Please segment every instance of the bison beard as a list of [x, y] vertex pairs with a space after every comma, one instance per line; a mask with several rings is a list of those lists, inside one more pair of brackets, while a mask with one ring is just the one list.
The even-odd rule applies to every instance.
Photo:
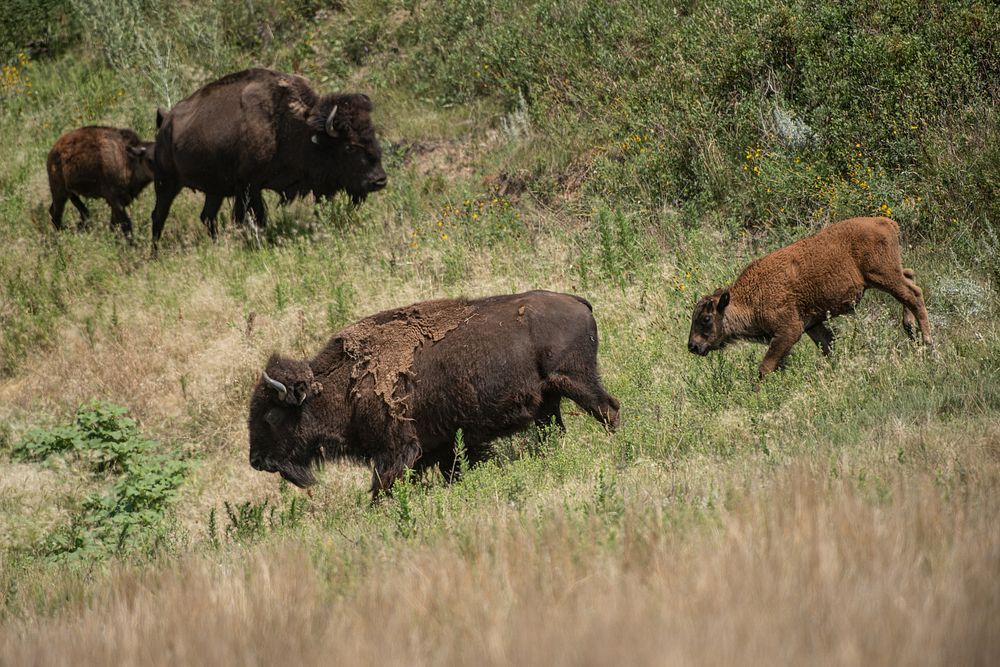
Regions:
[[287, 481], [301, 488], [307, 487], [315, 483], [315, 477], [312, 470], [312, 460], [304, 464], [287, 461], [277, 464], [277, 472]]
[[475, 300], [445, 300], [425, 302], [372, 315], [338, 332], [318, 355], [309, 361], [272, 356], [251, 397], [249, 424], [251, 465], [256, 469], [279, 473], [285, 480], [302, 487], [314, 483], [313, 463], [342, 456], [373, 463], [372, 497], [387, 490], [409, 468], [421, 471], [438, 464], [449, 482], [455, 477], [455, 433], [462, 428], [469, 463], [474, 464], [490, 456], [490, 441], [534, 425], [562, 424], [560, 398], [570, 398], [611, 429], [617, 425], [620, 404], [603, 389], [597, 371], [597, 328], [588, 303], [579, 297], [548, 292], [534, 292]]

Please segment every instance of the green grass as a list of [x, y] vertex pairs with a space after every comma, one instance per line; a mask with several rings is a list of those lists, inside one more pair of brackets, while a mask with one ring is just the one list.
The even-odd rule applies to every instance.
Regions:
[[[305, 1], [184, 3], [164, 9], [146, 2], [74, 0], [37, 5], [57, 18], [44, 30], [25, 30], [22, 19], [3, 19], [0, 54], [7, 65], [0, 93], [0, 418], [0, 654], [37, 658], [71, 622], [112, 628], [119, 599], [181, 600], [176, 608], [197, 609], [204, 600], [170, 583], [197, 579], [230, 609], [272, 610], [287, 585], [314, 630], [341, 611], [347, 633], [366, 632], [365, 610], [392, 599], [392, 613], [431, 600], [413, 612], [436, 641], [401, 643], [420, 662], [467, 662], [501, 646], [526, 659], [558, 651], [560, 627], [582, 647], [600, 645], [577, 620], [610, 608], [652, 637], [676, 635], [688, 658], [700, 654], [682, 638], [714, 625], [709, 609], [748, 578], [735, 564], [729, 587], [677, 588], [669, 563], [683, 563], [680, 580], [709, 582], [716, 552], [778, 554], [788, 532], [787, 558], [753, 563], [791, 569], [762, 578], [757, 597], [777, 600], [770, 616], [738, 604], [722, 619], [794, 617], [746, 632], [752, 637], [825, 637], [777, 582], [797, 580], [819, 606], [881, 587], [866, 563], [889, 563], [907, 603], [933, 617], [951, 599], [970, 656], [989, 655], [988, 606], [969, 592], [993, 590], [960, 577], [995, 575], [1000, 387], [1000, 243], [995, 183], [1000, 182], [998, 9], [988, 2], [603, 2], [580, 0], [314, 3]], [[577, 292], [595, 304], [604, 385], [623, 403], [622, 426], [613, 436], [567, 401], [565, 434], [515, 436], [497, 443], [495, 458], [448, 487], [436, 473], [397, 484], [393, 500], [370, 507], [364, 467], [329, 464], [309, 495], [248, 467], [245, 421], [249, 391], [271, 351], [311, 356], [337, 328], [377, 310], [441, 296], [479, 296], [537, 288]], [[261, 249], [229, 222], [215, 244], [197, 221], [201, 195], [184, 192], [175, 203], [155, 262], [148, 247], [152, 187], [130, 206], [138, 244], [130, 247], [108, 231], [108, 208], [94, 201], [92, 230], [56, 233], [49, 224], [45, 155], [61, 132], [91, 122], [127, 126], [150, 138], [157, 106], [168, 106], [213, 78], [251, 63], [304, 72], [320, 90], [363, 90], [374, 99], [389, 186], [356, 209], [343, 200], [276, 206]], [[731, 281], [748, 261], [841, 217], [889, 212], [903, 227], [904, 257], [924, 291], [939, 347], [927, 351], [905, 337], [898, 303], [869, 292], [855, 316], [835, 319], [836, 349], [828, 359], [805, 339], [758, 393], [752, 388], [763, 347], [744, 343], [702, 359], [686, 352], [690, 313], [696, 297]], [[896, 598], [873, 592], [875, 601], [817, 620], [870, 663], [906, 644], [903, 630], [866, 645], [867, 609], [895, 609]], [[77, 416], [110, 410], [122, 443], [142, 443], [135, 466], [91, 463], [115, 458]], [[128, 549], [112, 538], [120, 501], [138, 488], [157, 516], [134, 523]], [[831, 589], [808, 561], [813, 547], [845, 554]], [[292, 579], [259, 574], [270, 560], [301, 568], [308, 594]], [[949, 654], [947, 639], [924, 631], [922, 661]], [[235, 661], [267, 660], [264, 639], [228, 655]], [[812, 511], [830, 517], [831, 537], [810, 533]], [[475, 584], [486, 608], [470, 607], [461, 593]], [[184, 613], [163, 612], [185, 643]], [[531, 618], [548, 613], [562, 620], [548, 633]], [[693, 618], [679, 630], [656, 609]], [[790, 519], [769, 503], [811, 508]], [[874, 538], [853, 537], [850, 528], [871, 523]], [[218, 630], [240, 638], [247, 618]], [[516, 647], [533, 632], [543, 633], [533, 650]], [[126, 638], [94, 629], [123, 652]], [[345, 643], [345, 661], [371, 654]], [[479, 635], [497, 638], [480, 654], [474, 648]], [[845, 656], [817, 640], [821, 656]]]

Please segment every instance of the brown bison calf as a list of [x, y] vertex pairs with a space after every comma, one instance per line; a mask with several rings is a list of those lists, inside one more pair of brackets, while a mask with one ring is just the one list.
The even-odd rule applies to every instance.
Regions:
[[779, 365], [804, 332], [829, 355], [834, 333], [823, 323], [829, 318], [852, 311], [868, 287], [888, 292], [904, 305], [903, 326], [912, 339], [914, 322], [918, 320], [925, 345], [933, 344], [921, 289], [915, 284], [913, 271], [902, 267], [898, 225], [892, 219], [880, 218], [850, 218], [831, 225], [814, 234], [752, 262], [728, 289], [721, 288], [699, 300], [694, 309], [688, 345], [689, 351], [703, 356], [737, 339], [769, 341], [768, 349], [758, 369], [762, 379]]
[[56, 229], [62, 229], [62, 215], [68, 198], [81, 214], [81, 226], [85, 224], [91, 213], [79, 197], [104, 198], [112, 209], [112, 229], [117, 224], [126, 237], [131, 238], [132, 223], [125, 209], [153, 179], [152, 159], [153, 155], [153, 142], [144, 142], [132, 130], [98, 126], [87, 126], [65, 133], [54, 144], [48, 155], [47, 169], [52, 197], [50, 215]]

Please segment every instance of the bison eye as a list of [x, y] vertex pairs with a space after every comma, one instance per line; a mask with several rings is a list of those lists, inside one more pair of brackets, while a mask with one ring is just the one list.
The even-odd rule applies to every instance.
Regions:
[[702, 324], [706, 325], [706, 326], [711, 324], [713, 319], [709, 316], [707, 315], [702, 318]]
[[353, 153], [355, 150], [355, 146], [352, 144], [347, 144], [345, 147], [345, 152], [349, 153]]

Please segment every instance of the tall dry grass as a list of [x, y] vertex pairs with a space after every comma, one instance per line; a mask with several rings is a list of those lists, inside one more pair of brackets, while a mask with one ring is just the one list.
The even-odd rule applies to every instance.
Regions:
[[[272, 543], [233, 561], [194, 556], [159, 571], [119, 569], [90, 604], [51, 617], [35, 616], [0, 627], [0, 653], [8, 664], [78, 665], [83, 664], [616, 664], [626, 657], [629, 664], [990, 664], [1000, 652], [1000, 530], [996, 442], [973, 457], [984, 465], [963, 493], [947, 494], [930, 475], [899, 476], [888, 482], [886, 499], [875, 501], [850, 481], [832, 479], [822, 465], [797, 465], [775, 477], [767, 493], [747, 493], [718, 523], [687, 534], [663, 529], [663, 516], [632, 501], [626, 505], [616, 546], [608, 549], [599, 519], [582, 529], [557, 509], [531, 521], [515, 515], [481, 528], [490, 546], [470, 553], [446, 539], [437, 544], [403, 547], [353, 573], [336, 572], [336, 554], [312, 552], [294, 543]], [[330, 584], [347, 576], [353, 582], [345, 587]]]

